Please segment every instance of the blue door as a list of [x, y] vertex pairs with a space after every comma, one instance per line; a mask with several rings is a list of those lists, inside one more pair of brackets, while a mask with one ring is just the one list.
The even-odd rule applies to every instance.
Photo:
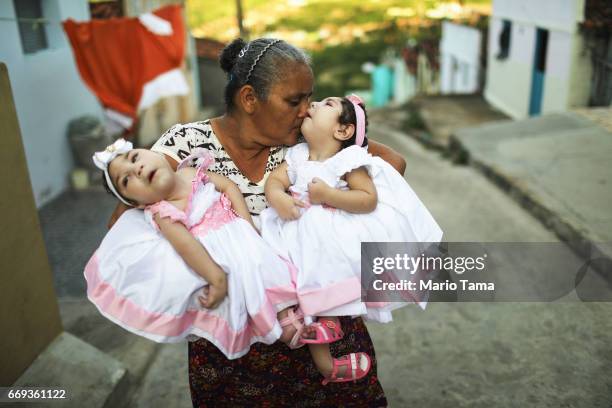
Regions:
[[546, 66], [546, 60], [548, 40], [548, 30], [538, 28], [536, 32], [536, 42], [532, 75], [532, 80], [530, 96], [529, 111], [530, 116], [538, 115], [541, 113], [541, 109], [544, 86]]

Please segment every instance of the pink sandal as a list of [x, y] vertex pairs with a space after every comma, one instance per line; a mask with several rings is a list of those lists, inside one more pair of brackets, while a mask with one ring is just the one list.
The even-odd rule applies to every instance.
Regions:
[[301, 341], [301, 336], [304, 328], [303, 320], [304, 316], [300, 309], [295, 309], [291, 308], [288, 312], [288, 316], [279, 322], [282, 328], [290, 325], [294, 326], [296, 330], [295, 334], [287, 346], [292, 349], [296, 349], [305, 346]]
[[312, 344], [329, 344], [342, 339], [344, 335], [339, 322], [322, 316], [318, 321], [307, 326], [306, 329], [310, 328], [314, 330], [316, 337], [313, 339], [301, 338], [301, 343]]
[[[355, 381], [362, 378], [367, 375], [371, 367], [371, 360], [367, 353], [359, 352], [343, 356], [337, 359], [333, 359], [333, 367], [331, 375], [329, 378], [325, 378], [321, 383], [326, 386], [329, 382], [342, 382]], [[338, 369], [342, 366], [346, 366], [344, 377], [338, 377]]]

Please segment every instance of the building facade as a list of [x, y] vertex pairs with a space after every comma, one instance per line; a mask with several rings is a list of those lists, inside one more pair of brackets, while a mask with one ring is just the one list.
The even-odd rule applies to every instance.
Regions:
[[515, 119], [519, 119], [539, 114], [566, 110], [588, 105], [592, 67], [590, 55], [579, 29], [579, 25], [584, 19], [585, 0], [542, 0], [537, 2], [528, 0], [493, 0], [493, 12], [490, 20], [485, 97], [489, 103]]
[[464, 94], [475, 93], [479, 91], [481, 70], [480, 64], [482, 35], [478, 29], [446, 21], [442, 25], [442, 36], [440, 48], [441, 61], [440, 62], [440, 92], [444, 94]]

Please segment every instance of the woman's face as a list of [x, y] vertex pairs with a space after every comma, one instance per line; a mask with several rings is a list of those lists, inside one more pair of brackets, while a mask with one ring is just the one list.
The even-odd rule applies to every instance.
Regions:
[[258, 142], [266, 146], [295, 145], [300, 134], [300, 128], [308, 110], [314, 82], [312, 71], [308, 65], [301, 63], [293, 63], [286, 66], [283, 79], [272, 86], [266, 101], [261, 101], [261, 107], [253, 118], [256, 126], [260, 133]]

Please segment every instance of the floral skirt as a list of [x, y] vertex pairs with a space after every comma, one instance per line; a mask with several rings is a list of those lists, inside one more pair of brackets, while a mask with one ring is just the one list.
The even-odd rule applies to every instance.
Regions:
[[285, 344], [277, 342], [269, 346], [259, 343], [252, 346], [250, 352], [242, 358], [229, 361], [214, 345], [203, 339], [189, 343], [189, 378], [193, 407], [238, 407], [247, 406], [282, 407], [387, 407], [387, 401], [377, 375], [377, 368], [374, 348], [366, 327], [361, 318], [340, 317], [345, 337], [341, 340], [330, 345], [332, 355], [336, 357], [358, 351], [369, 353], [372, 359], [372, 368], [366, 377], [355, 382], [331, 383], [325, 386], [321, 385], [322, 377], [315, 367], [307, 347], [291, 350]]

